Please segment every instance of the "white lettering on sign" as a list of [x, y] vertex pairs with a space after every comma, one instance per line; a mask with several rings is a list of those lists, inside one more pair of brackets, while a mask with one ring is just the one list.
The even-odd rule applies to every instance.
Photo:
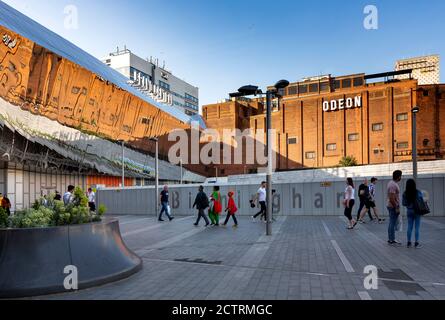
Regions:
[[360, 108], [362, 105], [362, 98], [361, 96], [357, 96], [354, 98], [340, 99], [336, 100], [326, 101], [323, 102], [323, 111], [325, 112], [341, 110], [355, 108]]
[[4, 44], [11, 49], [14, 49], [17, 44], [17, 39], [12, 39], [9, 35], [5, 34], [4, 34], [2, 39]]

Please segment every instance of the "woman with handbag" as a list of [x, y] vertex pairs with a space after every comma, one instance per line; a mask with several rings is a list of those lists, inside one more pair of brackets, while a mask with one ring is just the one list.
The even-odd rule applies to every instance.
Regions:
[[406, 189], [403, 195], [402, 203], [407, 209], [407, 217], [408, 221], [407, 234], [407, 247], [410, 248], [412, 247], [412, 242], [411, 242], [413, 227], [415, 227], [415, 248], [420, 248], [419, 240], [420, 230], [421, 215], [422, 213], [420, 207], [425, 207], [425, 203], [423, 197], [422, 192], [416, 188], [416, 182], [412, 179], [408, 179], [406, 185]]

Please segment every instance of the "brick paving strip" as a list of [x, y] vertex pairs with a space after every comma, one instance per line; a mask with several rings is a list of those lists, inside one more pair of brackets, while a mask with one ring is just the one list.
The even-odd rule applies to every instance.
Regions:
[[[156, 243], [152, 245], [141, 248], [135, 251], [136, 255], [142, 256], [148, 252], [153, 250], [158, 249], [164, 248], [170, 246], [175, 243], [180, 242], [201, 232], [207, 230], [207, 228], [194, 227], [192, 230], [178, 234], [178, 235]], [[122, 236], [134, 235], [136, 233], [144, 232], [148, 230], [154, 229], [155, 227], [159, 227], [163, 224], [157, 224], [159, 225], [149, 227], [142, 229], [129, 232]], [[196, 217], [186, 217], [175, 220], [178, 221], [188, 220]]]
[[273, 225], [273, 232], [272, 236], [262, 235], [248, 250], [238, 261], [234, 267], [232, 267], [230, 271], [226, 273], [219, 283], [209, 294], [206, 299], [211, 300], [226, 299], [229, 297], [234, 300], [239, 299], [243, 299], [243, 289], [248, 285], [250, 280], [254, 274], [261, 261], [275, 239], [277, 234], [279, 234], [281, 228], [287, 219], [287, 217], [281, 217]]
[[[147, 231], [159, 228], [163, 226], [163, 224], [159, 224], [153, 225], [143, 228], [130, 231], [123, 233], [122, 232], [122, 237], [126, 237], [132, 235], [134, 235], [146, 232]], [[191, 219], [194, 217], [183, 217], [185, 218], [180, 218], [175, 220], [176, 222], [179, 221]]]
[[[434, 268], [424, 264], [419, 263], [414, 257], [404, 255], [406, 249], [403, 245], [398, 248], [393, 248], [396, 249], [392, 254], [379, 249], [379, 255], [389, 261], [398, 261], [398, 264], [405, 269], [410, 268], [411, 272], [407, 274], [413, 274], [412, 270], [416, 271], [414, 275], [417, 279], [419, 274], [426, 275], [436, 275], [437, 271]], [[380, 237], [368, 229], [369, 224], [364, 225], [358, 225], [360, 230], [357, 230], [360, 237], [367, 240], [367, 241], [371, 246], [376, 247], [383, 245], [389, 247], [385, 239]], [[431, 277], [430, 280], [420, 279], [409, 280], [379, 277], [379, 281], [390, 282], [402, 284], [408, 284], [419, 285], [423, 287], [433, 286], [444, 287], [445, 283], [439, 282], [433, 282]], [[432, 226], [441, 228], [445, 225], [435, 221], [424, 219], [423, 221]], [[406, 217], [404, 217], [404, 231], [396, 233], [405, 237], [407, 224]], [[339, 219], [345, 222], [347, 221], [345, 217], [339, 215]], [[392, 269], [396, 267], [394, 266], [390, 268], [386, 265], [386, 269]], [[385, 228], [385, 237], [386, 235], [386, 231], [387, 225]], [[370, 237], [374, 241], [369, 241]], [[430, 297], [434, 297], [433, 293]]]

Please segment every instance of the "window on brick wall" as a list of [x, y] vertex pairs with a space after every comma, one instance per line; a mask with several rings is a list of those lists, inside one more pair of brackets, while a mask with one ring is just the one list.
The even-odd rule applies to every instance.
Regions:
[[302, 94], [307, 93], [308, 91], [308, 86], [306, 85], [300, 85], [299, 88], [299, 93]]
[[333, 151], [337, 150], [337, 146], [336, 143], [331, 143], [326, 145], [326, 150], [329, 151]]
[[353, 134], [348, 134], [348, 141], [358, 141], [359, 139], [359, 134], [357, 133], [351, 133]]
[[309, 87], [309, 92], [312, 93], [318, 93], [318, 83], [312, 83], [314, 84], [310, 84]]
[[342, 82], [342, 88], [350, 88], [351, 86], [351, 79], [343, 79]]
[[290, 145], [299, 143], [298, 142], [298, 141], [296, 137], [293, 137], [288, 139], [288, 144]]
[[382, 131], [383, 129], [383, 123], [376, 123], [372, 124], [372, 131]]
[[288, 94], [291, 95], [296, 95], [298, 91], [298, 87], [296, 86], [292, 86], [288, 88]]
[[309, 151], [311, 152], [306, 152], [305, 154], [305, 158], [308, 159], [315, 159], [316, 157], [316, 153], [313, 151]]
[[396, 115], [396, 120], [399, 121], [407, 121], [408, 119], [408, 113], [401, 113]]
[[409, 146], [408, 142], [398, 142], [397, 145], [397, 149], [407, 149]]

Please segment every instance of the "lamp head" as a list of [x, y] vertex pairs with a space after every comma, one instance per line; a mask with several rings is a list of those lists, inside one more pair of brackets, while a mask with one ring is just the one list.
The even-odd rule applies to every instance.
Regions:
[[259, 86], [247, 85], [238, 89], [238, 92], [243, 95], [246, 96], [250, 95], [254, 95], [258, 93], [259, 92], [258, 87]]
[[412, 108], [411, 112], [414, 113], [418, 113], [420, 110], [421, 109], [417, 106], [416, 106]]
[[286, 88], [290, 84], [289, 81], [285, 80], [281, 80], [277, 82], [274, 86], [277, 90]]

